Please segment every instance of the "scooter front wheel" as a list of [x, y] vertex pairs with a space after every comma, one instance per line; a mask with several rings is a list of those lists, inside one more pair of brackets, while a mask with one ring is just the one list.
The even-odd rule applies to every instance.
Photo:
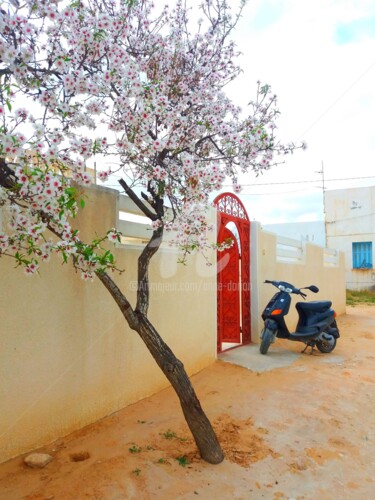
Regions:
[[273, 341], [274, 336], [272, 331], [268, 328], [264, 328], [261, 335], [260, 353], [263, 354], [267, 354], [270, 345]]

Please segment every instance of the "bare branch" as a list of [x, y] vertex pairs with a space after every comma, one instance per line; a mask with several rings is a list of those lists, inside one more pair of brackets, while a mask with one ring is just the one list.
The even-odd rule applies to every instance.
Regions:
[[139, 322], [137, 316], [133, 310], [128, 300], [108, 274], [104, 272], [96, 272], [97, 276], [107, 289], [115, 301], [129, 325], [133, 330], [137, 330], [139, 327]]
[[143, 214], [152, 220], [152, 221], [156, 221], [158, 218], [157, 214], [156, 214], [150, 210], [134, 192], [123, 179], [120, 179], [119, 182], [120, 184], [124, 189], [126, 193], [143, 213], [145, 213]]
[[14, 171], [11, 169], [7, 163], [4, 158], [0, 158], [0, 185], [5, 188], [10, 189], [11, 189], [15, 186], [17, 178]]
[[144, 249], [138, 259], [138, 285], [137, 298], [136, 311], [138, 311], [146, 317], [149, 304], [149, 280], [148, 273], [149, 263], [154, 254], [158, 251], [162, 242], [163, 232], [163, 226], [161, 226], [154, 231], [152, 237]]

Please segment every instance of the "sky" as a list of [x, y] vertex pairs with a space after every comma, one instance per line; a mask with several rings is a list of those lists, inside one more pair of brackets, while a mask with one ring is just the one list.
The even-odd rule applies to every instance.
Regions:
[[242, 53], [240, 61], [244, 73], [226, 91], [245, 111], [247, 103], [255, 96], [257, 80], [271, 85], [278, 98], [278, 106], [281, 112], [277, 133], [282, 141], [307, 141], [307, 151], [298, 151], [292, 156], [286, 158], [285, 164], [273, 168], [257, 178], [251, 173], [241, 182], [245, 185], [240, 196], [246, 207], [250, 218], [264, 224], [323, 220], [323, 183], [325, 189], [342, 189], [375, 184], [375, 2], [371, 0], [315, 0], [311, 2], [296, 0], [249, 0], [233, 37]]

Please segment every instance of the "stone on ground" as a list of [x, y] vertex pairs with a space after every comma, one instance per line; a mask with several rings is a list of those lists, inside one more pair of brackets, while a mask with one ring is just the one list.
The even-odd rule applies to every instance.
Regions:
[[43, 453], [33, 453], [24, 458], [24, 463], [28, 466], [34, 468], [42, 468], [46, 466], [52, 459], [53, 458], [51, 455]]

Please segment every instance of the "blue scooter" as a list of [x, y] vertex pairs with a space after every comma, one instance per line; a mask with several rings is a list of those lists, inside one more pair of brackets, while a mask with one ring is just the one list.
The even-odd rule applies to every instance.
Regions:
[[319, 292], [319, 288], [314, 285], [298, 289], [291, 284], [283, 281], [273, 281], [265, 280], [265, 282], [273, 285], [279, 290], [272, 298], [265, 308], [262, 314], [264, 325], [261, 335], [260, 354], [266, 354], [271, 344], [278, 338], [288, 339], [292, 341], [298, 341], [306, 344], [305, 349], [301, 352], [305, 352], [308, 347], [311, 347], [311, 355], [316, 346], [321, 353], [329, 353], [333, 351], [336, 346], [337, 340], [340, 336], [335, 318], [337, 313], [331, 308], [333, 302], [327, 301], [296, 302], [296, 307], [299, 317], [295, 333], [289, 332], [284, 318], [289, 312], [291, 301], [291, 294], [296, 294], [305, 299], [307, 295], [300, 290], [308, 290], [314, 293]]

